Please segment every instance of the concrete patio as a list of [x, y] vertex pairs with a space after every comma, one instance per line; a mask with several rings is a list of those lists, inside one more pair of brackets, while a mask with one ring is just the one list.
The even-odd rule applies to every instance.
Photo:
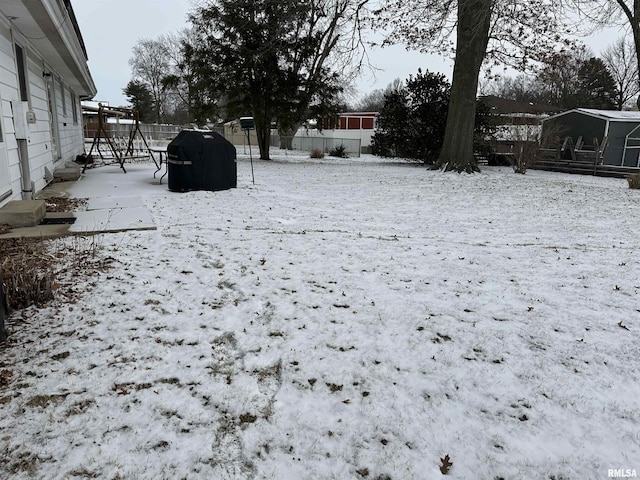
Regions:
[[[50, 238], [68, 235], [84, 235], [131, 230], [152, 230], [156, 228], [149, 210], [145, 205], [143, 197], [166, 192], [167, 186], [154, 177], [155, 166], [152, 162], [127, 164], [127, 174], [117, 164], [88, 169], [78, 180], [53, 183], [37, 194], [36, 198], [40, 200], [59, 197], [67, 198], [88, 199], [85, 209], [68, 212], [45, 213], [44, 223], [33, 226], [24, 226], [19, 220], [14, 223], [17, 227], [11, 229], [8, 233], [0, 234], [0, 239], [13, 238]], [[28, 213], [29, 218], [27, 224], [40, 223]], [[46, 222], [60, 222], [65, 219], [72, 223], [47, 224]], [[21, 210], [19, 205], [12, 208]], [[132, 195], [133, 191], [141, 195]]]

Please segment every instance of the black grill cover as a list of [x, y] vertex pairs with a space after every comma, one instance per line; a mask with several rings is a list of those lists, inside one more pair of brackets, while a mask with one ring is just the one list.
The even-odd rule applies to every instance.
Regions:
[[169, 190], [183, 192], [193, 190], [206, 190], [213, 191], [229, 189], [237, 186], [236, 148], [221, 135], [215, 132], [188, 130], [182, 130], [167, 147], [168, 166], [168, 182]]

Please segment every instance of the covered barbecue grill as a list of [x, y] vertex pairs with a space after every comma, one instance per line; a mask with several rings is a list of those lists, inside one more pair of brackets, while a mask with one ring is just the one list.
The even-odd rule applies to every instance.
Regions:
[[167, 154], [168, 182], [169, 190], [181, 192], [196, 190], [206, 190], [213, 191], [229, 189], [237, 186], [236, 148], [221, 135], [215, 132], [195, 130], [182, 130], [167, 147]]

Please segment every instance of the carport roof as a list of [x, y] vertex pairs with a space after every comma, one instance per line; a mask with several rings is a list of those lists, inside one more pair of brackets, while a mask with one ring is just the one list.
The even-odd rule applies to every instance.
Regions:
[[584, 108], [578, 108], [559, 113], [544, 120], [546, 121], [574, 112], [579, 113], [609, 121], [614, 121], [618, 122], [623, 121], [635, 121], [640, 122], [640, 111], [627, 111], [607, 110], [603, 110]]

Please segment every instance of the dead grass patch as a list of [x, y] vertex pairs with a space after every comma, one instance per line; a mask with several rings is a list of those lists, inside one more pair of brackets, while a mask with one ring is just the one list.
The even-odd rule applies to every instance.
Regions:
[[24, 473], [30, 476], [34, 476], [37, 471], [39, 463], [41, 463], [41, 459], [38, 455], [28, 451], [24, 451], [10, 456], [7, 467], [8, 472], [14, 475], [21, 473]]
[[170, 378], [166, 378], [160, 379], [159, 378], [158, 383], [162, 384], [166, 384], [175, 385], [180, 388], [184, 387], [183, 386], [183, 385], [177, 377], [172, 377]]
[[82, 468], [71, 471], [68, 475], [72, 477], [76, 477], [89, 479], [96, 478], [100, 478], [100, 474], [90, 471], [85, 468]]
[[69, 416], [77, 415], [86, 413], [89, 409], [96, 405], [96, 401], [93, 399], [87, 399], [80, 401], [76, 402], [67, 410], [66, 415]]
[[343, 387], [343, 385], [340, 385], [332, 383], [326, 383], [326, 386], [329, 387], [330, 391], [333, 393], [340, 391], [342, 391]]
[[40, 407], [40, 408], [48, 406], [50, 404], [56, 405], [64, 401], [69, 394], [65, 392], [65, 394], [38, 395], [36, 395], [26, 402], [26, 406], [31, 407]]
[[633, 174], [626, 178], [627, 179], [629, 186], [630, 189], [640, 189], [640, 174]]
[[242, 424], [249, 423], [255, 423], [258, 417], [249, 413], [244, 413], [239, 416], [240, 421]]
[[45, 199], [45, 207], [47, 212], [68, 212], [86, 209], [87, 199], [83, 198], [52, 197]]
[[69, 351], [65, 351], [54, 355], [50, 358], [55, 361], [59, 361], [69, 357], [70, 356], [70, 352]]
[[11, 371], [6, 369], [4, 369], [0, 371], [0, 388], [4, 388], [8, 387], [11, 381], [13, 375]]

